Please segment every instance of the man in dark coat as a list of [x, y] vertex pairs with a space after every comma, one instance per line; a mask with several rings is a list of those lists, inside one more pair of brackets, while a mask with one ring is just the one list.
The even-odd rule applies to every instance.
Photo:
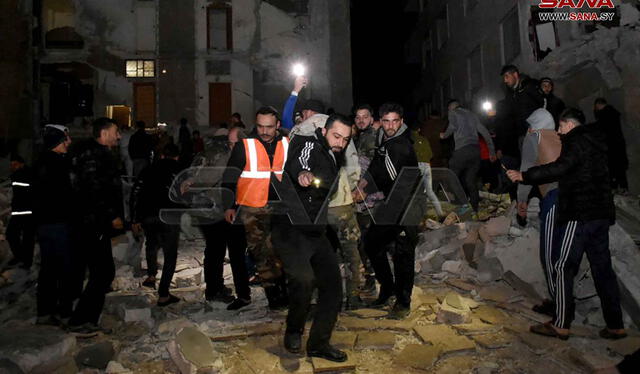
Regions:
[[508, 89], [508, 93], [505, 97], [506, 102], [514, 119], [519, 138], [524, 136], [528, 128], [527, 118], [537, 109], [543, 107], [544, 101], [541, 93], [538, 88], [538, 82], [524, 74], [521, 74], [516, 66], [512, 65], [507, 65], [502, 68], [501, 73], [504, 82]]
[[626, 142], [621, 128], [620, 113], [603, 98], [597, 98], [594, 104], [594, 114], [597, 121], [593, 124], [604, 134], [609, 152], [607, 152], [611, 186], [615, 192], [618, 188], [621, 193], [626, 194], [629, 188], [626, 173], [628, 169], [629, 163], [626, 151]]
[[169, 293], [169, 288], [176, 266], [180, 229], [179, 225], [167, 224], [160, 219], [160, 210], [181, 207], [170, 199], [170, 189], [176, 176], [181, 170], [178, 160], [179, 148], [174, 144], [168, 144], [164, 149], [159, 159], [142, 171], [133, 188], [130, 201], [133, 227], [134, 232], [139, 232], [143, 228], [146, 240], [146, 256], [148, 277], [145, 281], [146, 285], [152, 285], [155, 289], [155, 278], [157, 271], [157, 250], [162, 247], [164, 258], [162, 276], [158, 290], [158, 297], [157, 305], [163, 307], [178, 302], [179, 298]]
[[73, 194], [70, 177], [70, 163], [66, 156], [71, 141], [66, 127], [58, 125], [46, 125], [43, 135], [44, 150], [34, 167], [33, 191], [34, 218], [37, 225], [37, 233], [40, 250], [40, 267], [37, 286], [37, 324], [57, 325], [71, 317], [74, 296], [71, 241], [71, 225], [72, 213], [68, 206], [73, 199]]
[[6, 233], [7, 240], [14, 257], [9, 261], [9, 265], [19, 265], [25, 269], [30, 269], [32, 264], [35, 241], [35, 224], [32, 213], [32, 169], [25, 165], [25, 161], [18, 155], [13, 155], [10, 162], [11, 176], [13, 197], [11, 204], [11, 216]]
[[72, 152], [72, 185], [74, 192], [75, 211], [74, 216], [74, 243], [77, 247], [76, 254], [79, 264], [77, 286], [82, 287], [85, 269], [89, 269], [89, 279], [76, 306], [69, 324], [72, 331], [85, 334], [95, 333], [100, 330], [98, 323], [107, 293], [115, 276], [115, 266], [112, 253], [111, 238], [123, 229], [123, 210], [121, 174], [112, 151], [118, 144], [120, 137], [118, 126], [111, 118], [98, 118], [93, 123], [93, 137], [77, 145]]
[[153, 139], [151, 135], [146, 132], [145, 127], [146, 126], [144, 121], [137, 121], [136, 124], [137, 131], [131, 136], [128, 147], [128, 152], [133, 164], [133, 174], [136, 178], [144, 168], [148, 166], [152, 158], [153, 144]]
[[[377, 213], [374, 222], [364, 238], [364, 246], [375, 270], [375, 276], [381, 286], [378, 297], [373, 306], [385, 306], [391, 296], [396, 295], [396, 302], [390, 314], [390, 318], [401, 319], [409, 315], [414, 278], [415, 247], [417, 243], [417, 231], [415, 226], [406, 225], [401, 222], [381, 222]], [[379, 109], [382, 127], [378, 132], [376, 153], [364, 178], [358, 188], [368, 194], [382, 191], [387, 199], [387, 206], [389, 205], [392, 189], [405, 168], [411, 178], [397, 185], [396, 196], [412, 196], [420, 176], [417, 159], [408, 127], [403, 122], [403, 109], [399, 104], [385, 103]], [[388, 244], [395, 242], [395, 251], [393, 255], [393, 273], [392, 273], [387, 254]], [[394, 205], [398, 209], [404, 209], [409, 200]], [[378, 208], [377, 212], [384, 212], [389, 220], [392, 215], [388, 210]]]
[[301, 351], [302, 335], [305, 326], [314, 288], [318, 287], [318, 300], [314, 318], [307, 344], [307, 356], [318, 357], [337, 362], [347, 361], [347, 354], [331, 346], [330, 339], [342, 302], [342, 282], [337, 256], [327, 236], [328, 198], [336, 192], [338, 173], [342, 163], [343, 153], [351, 138], [351, 124], [348, 118], [339, 114], [333, 114], [328, 118], [324, 128], [318, 128], [312, 136], [296, 136], [291, 144], [291, 148], [284, 170], [294, 185], [296, 194], [311, 222], [307, 224], [289, 221], [286, 217], [278, 216], [274, 219], [273, 242], [284, 265], [284, 269], [287, 274], [290, 304], [284, 341], [285, 348], [294, 354]]
[[558, 126], [560, 114], [564, 111], [565, 107], [565, 103], [553, 93], [554, 83], [552, 79], [547, 77], [545, 77], [540, 80], [540, 90], [542, 94], [544, 102], [543, 108], [550, 112], [553, 117], [555, 122], [556, 130]]
[[584, 253], [586, 252], [607, 327], [600, 332], [601, 337], [609, 339], [618, 339], [626, 336], [623, 323], [618, 284], [612, 265], [609, 247], [609, 227], [615, 220], [615, 208], [610, 188], [606, 155], [606, 145], [599, 132], [592, 127], [583, 125], [585, 121], [583, 113], [579, 110], [569, 108], [561, 115], [559, 128], [562, 144], [561, 154], [555, 162], [530, 168], [524, 174], [514, 170], [507, 171], [512, 181], [527, 184], [542, 184], [559, 181], [558, 214], [559, 234], [554, 237], [553, 246], [560, 249], [555, 251], [556, 258], [552, 259], [553, 265], [557, 272], [555, 282], [556, 293], [555, 298], [556, 309], [555, 316], [551, 322], [530, 327], [531, 332], [547, 336], [557, 337], [564, 340], [569, 339], [570, 325], [574, 318], [575, 304], [573, 297], [573, 284]]

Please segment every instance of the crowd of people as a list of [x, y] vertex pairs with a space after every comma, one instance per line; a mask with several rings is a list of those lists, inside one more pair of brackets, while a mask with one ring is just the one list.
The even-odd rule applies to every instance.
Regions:
[[[380, 287], [372, 307], [381, 307], [396, 299], [388, 318], [404, 319], [411, 311], [417, 226], [402, 219], [416, 190], [431, 202], [441, 220], [445, 214], [433, 186], [431, 167], [449, 167], [459, 179], [474, 211], [478, 212], [480, 176], [512, 194], [518, 203], [518, 222], [526, 225], [527, 203], [533, 197], [541, 198], [541, 261], [551, 298], [534, 310], [551, 315], [552, 322], [531, 327], [533, 332], [567, 340], [574, 309], [572, 287], [584, 251], [588, 256], [607, 325], [600, 335], [615, 340], [625, 336], [617, 284], [609, 253], [608, 228], [615, 216], [611, 188], [628, 189], [625, 172], [628, 167], [618, 112], [601, 98], [595, 101], [596, 124], [587, 124], [581, 111], [569, 107], [553, 94], [553, 81], [547, 77], [537, 81], [520, 73], [515, 66], [504, 66], [501, 75], [510, 93], [497, 105], [493, 135], [479, 116], [454, 99], [448, 103], [447, 125], [434, 109], [420, 126], [405, 124], [403, 107], [385, 102], [376, 113], [369, 104], [356, 105], [351, 116], [325, 113], [324, 103], [314, 100], [297, 101], [308, 81], [298, 76], [282, 113], [268, 105], [257, 110], [254, 129], [248, 134], [239, 114], [233, 114], [232, 126], [206, 139], [183, 118], [173, 137], [163, 130], [152, 136], [142, 121], [123, 143], [117, 123], [107, 117], [94, 120], [92, 138], [72, 144], [67, 127], [48, 124], [43, 131], [44, 150], [31, 170], [17, 156], [12, 159], [13, 210], [7, 236], [15, 256], [11, 263], [31, 267], [35, 236], [40, 244], [37, 324], [63, 325], [75, 333], [93, 333], [100, 330], [99, 321], [105, 299], [116, 273], [110, 240], [128, 228], [145, 241], [147, 275], [141, 286], [156, 289], [159, 249], [165, 254], [156, 303], [161, 308], [181, 301], [169, 291], [180, 250], [180, 226], [162, 218], [162, 211], [196, 206], [209, 213], [197, 221], [204, 238], [205, 300], [225, 303], [230, 311], [251, 305], [250, 279], [263, 287], [270, 309], [288, 309], [284, 346], [291, 352], [301, 352], [302, 336], [314, 289], [318, 289], [317, 306], [306, 349], [307, 355], [345, 362], [347, 355], [328, 344], [340, 309], [357, 309], [365, 305], [360, 295], [376, 293], [376, 280]], [[129, 214], [124, 213], [121, 175], [127, 172], [136, 179], [126, 203]], [[232, 271], [235, 293], [224, 285], [222, 274], [227, 251]], [[114, 149], [120, 144], [120, 161]], [[453, 146], [444, 140], [453, 137]]]

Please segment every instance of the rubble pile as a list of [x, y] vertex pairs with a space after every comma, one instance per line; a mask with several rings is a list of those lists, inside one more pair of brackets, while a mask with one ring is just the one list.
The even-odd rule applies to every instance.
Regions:
[[[202, 264], [204, 241], [198, 238], [183, 238], [172, 289], [183, 301], [165, 308], [156, 307], [157, 291], [140, 286], [145, 274], [140, 264], [144, 264], [144, 249], [136, 254], [132, 235], [114, 238], [113, 244], [118, 274], [108, 295], [100, 324], [107, 332], [88, 338], [69, 334], [62, 329], [35, 325], [35, 271], [10, 269], [2, 273], [10, 280], [0, 291], [0, 372], [17, 373], [91, 374], [186, 373], [247, 373], [388, 372], [417, 373], [426, 371], [441, 372], [493, 372], [499, 370], [518, 372], [534, 372], [543, 366], [547, 372], [584, 372], [614, 364], [624, 355], [640, 348], [640, 334], [627, 319], [630, 337], [613, 343], [601, 340], [597, 331], [604, 325], [585, 261], [576, 285], [578, 317], [568, 342], [536, 336], [528, 331], [529, 325], [547, 321], [548, 317], [532, 312], [530, 308], [546, 294], [538, 256], [537, 206], [530, 206], [528, 227], [521, 228], [512, 223], [513, 206], [488, 198], [483, 204], [492, 209], [492, 217], [485, 222], [473, 221], [461, 222], [457, 213], [442, 224], [434, 220], [422, 234], [416, 253], [416, 283], [412, 297], [412, 312], [406, 319], [398, 321], [387, 318], [390, 308], [346, 311], [340, 314], [332, 343], [349, 353], [349, 361], [341, 364], [289, 354], [282, 345], [286, 312], [271, 312], [261, 287], [252, 287], [252, 304], [238, 311], [226, 311], [226, 304], [205, 302]], [[639, 267], [636, 245], [620, 226], [612, 226], [611, 244], [616, 270], [620, 276], [627, 315], [640, 316], [632, 309], [639, 298], [640, 284], [633, 271]], [[225, 264], [224, 281], [231, 287], [230, 267]]]

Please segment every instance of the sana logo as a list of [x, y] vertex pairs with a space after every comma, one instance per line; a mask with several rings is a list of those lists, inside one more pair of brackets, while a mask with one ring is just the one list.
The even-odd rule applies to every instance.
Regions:
[[586, 5], [590, 8], [594, 9], [605, 8], [616, 8], [612, 0], [541, 0], [538, 8], [564, 8], [566, 7], [574, 9], [580, 9]]

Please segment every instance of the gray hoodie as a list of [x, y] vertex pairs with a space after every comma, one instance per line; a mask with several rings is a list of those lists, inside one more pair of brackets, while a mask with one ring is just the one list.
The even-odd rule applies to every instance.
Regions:
[[485, 139], [491, 156], [495, 156], [495, 147], [488, 130], [480, 121], [476, 114], [464, 108], [459, 107], [449, 112], [449, 124], [444, 134], [444, 138], [449, 138], [453, 133], [455, 144], [455, 150], [458, 150], [466, 146], [473, 145], [479, 146], [478, 132]]

